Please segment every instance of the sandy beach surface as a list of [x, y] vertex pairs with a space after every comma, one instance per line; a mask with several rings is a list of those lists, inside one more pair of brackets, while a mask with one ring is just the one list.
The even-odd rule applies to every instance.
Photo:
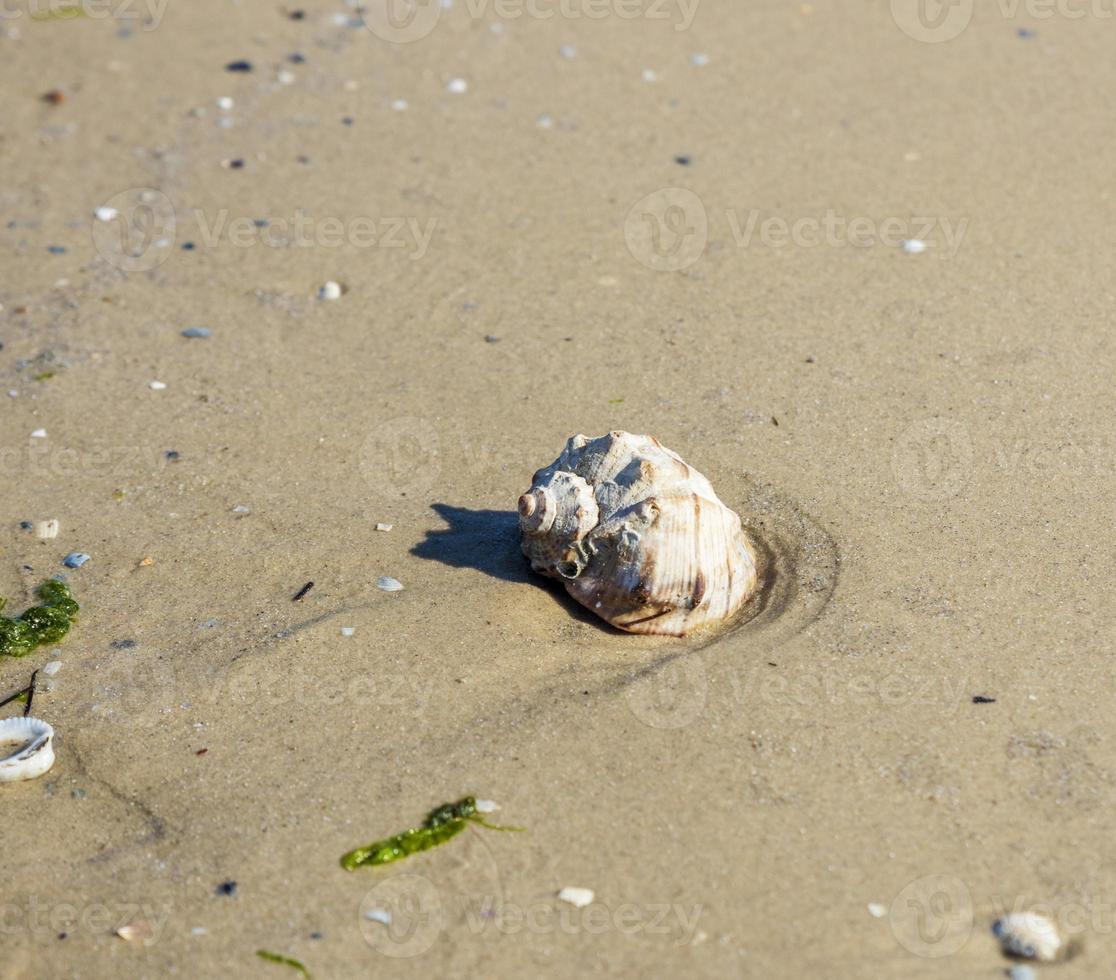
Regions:
[[[1045, 910], [1075, 949], [1070, 961], [1036, 971], [1060, 979], [1113, 976], [1116, 948], [1113, 489], [1116, 472], [1112, 336], [1113, 12], [1102, 4], [838, 2], [457, 3], [393, 21], [337, 3], [88, 2], [80, 14], [9, 0], [0, 23], [0, 366], [1, 592], [18, 613], [44, 579], [64, 574], [83, 609], [69, 637], [20, 659], [0, 657], [0, 699], [40, 671], [32, 712], [55, 727], [56, 763], [44, 777], [0, 786], [4, 853], [0, 908], [0, 978], [297, 977], [258, 949], [299, 960], [314, 977], [1004, 977], [1009, 967], [990, 928], [1005, 911]], [[706, 474], [763, 549], [767, 591], [734, 630], [682, 640], [634, 637], [609, 628], [528, 570], [519, 549], [514, 502], [571, 434], [650, 432]], [[386, 867], [342, 871], [339, 857], [468, 794], [498, 802], [506, 834], [472, 826], [446, 845]], [[563, 887], [591, 888], [596, 900], [580, 909], [556, 897]], [[47, 540], [20, 524], [53, 519], [62, 530]]]

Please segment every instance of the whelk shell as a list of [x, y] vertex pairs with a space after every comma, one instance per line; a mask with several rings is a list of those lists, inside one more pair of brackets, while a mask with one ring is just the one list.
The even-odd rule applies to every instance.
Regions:
[[49, 724], [33, 717], [13, 717], [0, 721], [0, 783], [30, 779], [42, 775], [50, 769], [54, 761], [52, 741], [55, 731]]
[[596, 439], [574, 435], [556, 461], [535, 474], [530, 489], [518, 499], [523, 551], [536, 572], [561, 580], [571, 597], [610, 623], [629, 632], [679, 636], [730, 619], [756, 590], [756, 561], [738, 515], [720, 501], [706, 478], [651, 436], [615, 431]]

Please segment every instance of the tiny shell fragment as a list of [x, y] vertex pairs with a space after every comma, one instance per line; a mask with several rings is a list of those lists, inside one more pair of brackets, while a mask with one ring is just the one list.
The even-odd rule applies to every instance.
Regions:
[[36, 718], [19, 716], [0, 720], [0, 782], [14, 782], [38, 777], [50, 769], [55, 759], [52, 743], [54, 731], [50, 725]]
[[558, 894], [559, 899], [572, 905], [577, 908], [581, 908], [592, 903], [596, 894], [590, 889], [578, 887], [570, 887], [568, 886], [561, 889]]
[[404, 588], [403, 584], [393, 577], [384, 575], [379, 578], [377, 584], [378, 588], [387, 592], [393, 592], [402, 591]]
[[34, 526], [34, 532], [37, 538], [44, 539], [52, 539], [58, 536], [60, 529], [60, 522], [56, 519], [36, 522]]

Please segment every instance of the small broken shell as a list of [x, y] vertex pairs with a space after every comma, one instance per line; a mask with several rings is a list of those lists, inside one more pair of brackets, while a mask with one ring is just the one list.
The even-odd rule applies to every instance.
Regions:
[[523, 550], [535, 571], [560, 580], [573, 598], [613, 625], [630, 632], [679, 636], [730, 619], [756, 590], [756, 563], [738, 515], [720, 501], [707, 479], [652, 437], [615, 431], [599, 438], [572, 437], [558, 460], [536, 473], [530, 489], [519, 498], [518, 508]]
[[0, 783], [30, 779], [42, 775], [50, 769], [54, 761], [52, 741], [55, 731], [49, 724], [33, 717], [13, 717], [0, 721]]
[[1055, 962], [1068, 955], [1068, 949], [1061, 936], [1055, 923], [1045, 916], [1034, 912], [1010, 913], [993, 924], [993, 933], [999, 939], [1004, 955], [1043, 962]]

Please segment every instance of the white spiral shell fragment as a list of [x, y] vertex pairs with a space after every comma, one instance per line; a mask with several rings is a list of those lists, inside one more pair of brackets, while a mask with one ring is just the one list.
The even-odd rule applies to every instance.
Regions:
[[54, 731], [49, 724], [33, 717], [12, 717], [0, 721], [0, 783], [30, 779], [42, 775], [50, 769], [54, 761], [53, 741]]
[[652, 437], [615, 431], [598, 438], [572, 436], [558, 460], [535, 474], [531, 488], [518, 500], [523, 550], [535, 571], [559, 579], [574, 599], [613, 625], [630, 632], [681, 636], [732, 617], [756, 590], [756, 562], [738, 515], [720, 501], [706, 478]]

